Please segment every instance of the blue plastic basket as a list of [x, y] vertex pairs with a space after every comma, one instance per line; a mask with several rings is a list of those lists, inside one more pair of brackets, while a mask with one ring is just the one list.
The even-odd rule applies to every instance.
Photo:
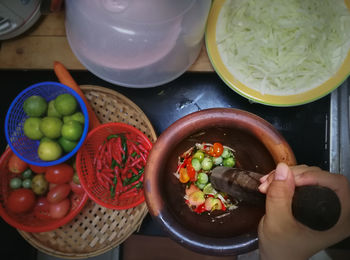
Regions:
[[[69, 159], [76, 153], [83, 143], [87, 135], [89, 123], [87, 109], [85, 103], [75, 91], [65, 85], [55, 82], [41, 82], [43, 83], [38, 83], [31, 86], [22, 91], [14, 100], [11, 104], [6, 116], [5, 125], [5, 133], [8, 144], [14, 153], [22, 160], [30, 164], [40, 166], [50, 166], [59, 164]], [[72, 94], [76, 99], [85, 118], [85, 122], [82, 136], [77, 145], [71, 152], [65, 154], [57, 160], [51, 161], [44, 161], [39, 158], [37, 152], [40, 141], [30, 139], [24, 135], [23, 126], [26, 118], [29, 118], [23, 110], [23, 102], [29, 97], [33, 95], [39, 95], [46, 99], [47, 102], [54, 99], [59, 95], [64, 93]]]

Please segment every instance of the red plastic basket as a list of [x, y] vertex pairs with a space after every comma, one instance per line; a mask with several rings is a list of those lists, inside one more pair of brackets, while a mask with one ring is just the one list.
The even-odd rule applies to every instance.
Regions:
[[105, 123], [94, 129], [90, 132], [81, 148], [77, 153], [76, 164], [77, 171], [81, 184], [91, 199], [100, 205], [107, 208], [121, 210], [131, 208], [140, 204], [145, 201], [143, 188], [138, 190], [138, 193], [131, 197], [125, 198], [121, 198], [124, 196], [120, 196], [111, 197], [110, 189], [100, 184], [98, 180], [94, 161], [100, 145], [106, 141], [108, 136], [115, 134], [123, 134], [127, 135], [129, 140], [135, 141], [136, 139], [141, 138], [143, 144], [148, 147], [144, 147], [149, 151], [152, 147], [152, 142], [148, 139], [146, 135], [136, 128], [130, 125], [123, 123]]
[[10, 225], [18, 229], [28, 232], [45, 232], [53, 230], [58, 228], [68, 223], [82, 210], [88, 199], [87, 193], [80, 195], [73, 193], [70, 196], [71, 203], [72, 207], [69, 213], [64, 217], [60, 219], [39, 219], [31, 212], [26, 213], [22, 214], [14, 214], [8, 211], [7, 210], [5, 205], [11, 190], [9, 186], [9, 180], [16, 175], [12, 173], [8, 170], [8, 162], [13, 152], [10, 148], [7, 148], [0, 158], [0, 214], [3, 219]]

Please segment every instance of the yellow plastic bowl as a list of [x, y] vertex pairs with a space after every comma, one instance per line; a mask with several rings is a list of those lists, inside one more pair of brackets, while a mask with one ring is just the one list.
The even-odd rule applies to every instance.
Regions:
[[[305, 104], [321, 98], [325, 96], [334, 90], [344, 82], [350, 74], [350, 49], [347, 56], [341, 67], [335, 75], [322, 84], [314, 88], [301, 93], [290, 95], [279, 95], [263, 94], [245, 85], [235, 78], [227, 68], [220, 56], [216, 41], [216, 32], [217, 22], [222, 8], [226, 0], [214, 0], [209, 16], [207, 25], [205, 38], [206, 42], [206, 46], [209, 58], [215, 70], [220, 77], [230, 88], [246, 98], [255, 102], [273, 106], [293, 106]], [[344, 0], [344, 1], [350, 11], [350, 0]]]

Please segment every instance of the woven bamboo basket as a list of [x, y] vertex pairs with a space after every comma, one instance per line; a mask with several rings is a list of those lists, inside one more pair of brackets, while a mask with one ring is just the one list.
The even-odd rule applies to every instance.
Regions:
[[[145, 202], [136, 207], [125, 210], [113, 210], [105, 208], [89, 200], [83, 210], [69, 223], [53, 231], [40, 233], [30, 233], [18, 230], [19, 233], [33, 246], [40, 251], [53, 256], [62, 258], [77, 259], [95, 256], [102, 254], [118, 246], [140, 227], [144, 218], [147, 214], [148, 210]], [[152, 142], [156, 141], [157, 137], [154, 129], [148, 118], [138, 106], [126, 97], [110, 89], [97, 86], [87, 85], [83, 85], [81, 88], [102, 123], [111, 122], [123, 122], [131, 125], [137, 128], [144, 133]]]

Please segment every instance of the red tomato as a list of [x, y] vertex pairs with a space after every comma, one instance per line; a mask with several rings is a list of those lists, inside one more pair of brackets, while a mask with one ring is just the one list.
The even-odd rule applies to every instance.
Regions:
[[188, 177], [189, 175], [190, 181], [192, 181], [192, 182], [196, 180], [196, 172], [191, 163], [191, 159], [190, 158], [187, 162], [186, 166]]
[[222, 144], [220, 143], [214, 143], [213, 146], [209, 147], [207, 150], [207, 154], [208, 154], [214, 157], [218, 157], [222, 154], [224, 149]]
[[14, 213], [22, 213], [30, 211], [34, 206], [35, 204], [35, 196], [34, 192], [30, 189], [26, 189], [22, 188], [21, 189], [17, 189], [12, 191], [8, 198], [6, 205], [9, 210]]
[[60, 184], [49, 183], [49, 192], [51, 190], [58, 185]]
[[64, 217], [68, 212], [70, 208], [70, 200], [67, 198], [58, 203], [52, 204], [50, 206], [50, 213], [51, 217], [56, 219]]
[[28, 168], [28, 164], [22, 160], [15, 154], [13, 153], [10, 158], [8, 164], [8, 169], [13, 173], [17, 173], [17, 174], [21, 173], [27, 169]]
[[47, 200], [46, 197], [40, 197], [37, 201], [37, 202], [34, 208], [34, 215], [38, 218], [42, 220], [44, 220], [51, 219], [50, 212], [50, 204]]
[[60, 184], [50, 190], [47, 195], [47, 200], [51, 203], [57, 203], [65, 199], [69, 194], [71, 190], [71, 186], [68, 184]]
[[57, 165], [48, 167], [48, 168], [45, 174], [45, 177], [48, 182], [58, 184], [62, 184], [67, 183], [71, 181], [74, 173], [74, 171], [73, 167], [68, 164], [64, 163]]
[[223, 152], [224, 149], [222, 144], [220, 143], [214, 143], [213, 146], [213, 152], [215, 157], [219, 157]]
[[30, 169], [35, 173], [37, 174], [41, 174], [45, 172], [48, 168], [49, 167], [45, 167], [33, 165], [29, 165]]
[[76, 184], [73, 180], [69, 183], [71, 188], [74, 193], [78, 194], [82, 194], [86, 191], [82, 188], [81, 184]]

